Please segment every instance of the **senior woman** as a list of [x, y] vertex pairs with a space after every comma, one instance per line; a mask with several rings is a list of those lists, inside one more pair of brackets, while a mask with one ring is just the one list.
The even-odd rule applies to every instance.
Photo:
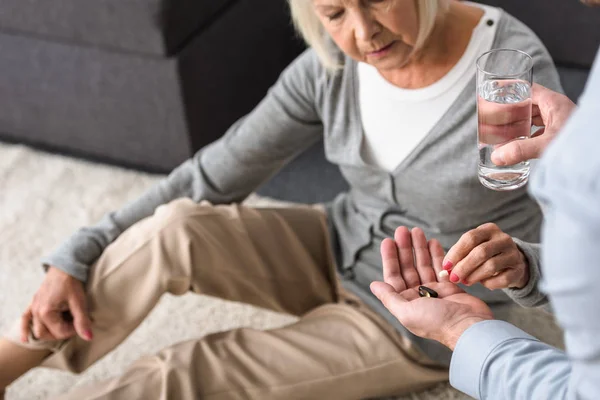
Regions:
[[[44, 261], [48, 275], [18, 325], [0, 344], [0, 389], [37, 364], [80, 373], [123, 341], [144, 319], [164, 292], [180, 294], [190, 291], [248, 303], [300, 316], [298, 323], [270, 331], [239, 329], [177, 344], [133, 364], [123, 376], [74, 391], [63, 398], [141, 399], [244, 398], [271, 399], [298, 398], [356, 399], [405, 393], [446, 380], [449, 354], [433, 344], [409, 335], [369, 292], [369, 282], [382, 278], [378, 243], [399, 225], [424, 227], [424, 233], [448, 249], [465, 231], [491, 220], [515, 238], [537, 242], [541, 214], [523, 189], [502, 194], [484, 189], [476, 178], [474, 63], [476, 56], [494, 47], [519, 48], [534, 56], [537, 82], [559, 91], [558, 78], [546, 49], [529, 29], [499, 9], [446, 0], [290, 0], [294, 22], [311, 47], [286, 69], [262, 102], [251, 113], [234, 124], [223, 138], [203, 149], [139, 199], [106, 216], [97, 225], [79, 230]], [[312, 206], [283, 209], [254, 209], [236, 205], [293, 157], [323, 137], [328, 160], [338, 165], [352, 188], [327, 205], [325, 214]], [[507, 296], [479, 287], [471, 291], [491, 303], [506, 301]], [[509, 286], [520, 287], [527, 273], [523, 274]]]

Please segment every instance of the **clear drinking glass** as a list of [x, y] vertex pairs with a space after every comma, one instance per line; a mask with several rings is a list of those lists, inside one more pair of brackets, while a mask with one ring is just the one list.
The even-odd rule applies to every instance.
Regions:
[[521, 140], [529, 138], [531, 133], [531, 88], [533, 76], [533, 60], [529, 55], [519, 50], [507, 49], [496, 49], [485, 53], [477, 59], [477, 97], [479, 161], [478, 176], [481, 183], [488, 188], [500, 191], [514, 190], [526, 184], [530, 173], [529, 161], [507, 166], [498, 166], [491, 162], [491, 154], [493, 150], [513, 140]]

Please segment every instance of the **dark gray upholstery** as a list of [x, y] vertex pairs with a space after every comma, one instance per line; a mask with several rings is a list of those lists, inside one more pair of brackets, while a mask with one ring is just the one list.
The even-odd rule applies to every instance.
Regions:
[[600, 45], [600, 8], [585, 7], [577, 0], [475, 0], [478, 2], [500, 7], [518, 18], [532, 29], [541, 39], [549, 50], [553, 58], [558, 65], [578, 66], [584, 68], [589, 68]]
[[217, 13], [232, 4], [235, 0], [50, 0], [0, 0], [0, 30], [20, 35], [41, 38], [47, 41], [55, 41], [156, 55], [173, 54], [193, 32], [209, 24]]
[[590, 70], [583, 68], [569, 67], [558, 65], [557, 67], [565, 94], [576, 103], [583, 91]]
[[[128, 26], [123, 19], [130, 13], [137, 14], [130, 7], [146, 4], [148, 13], [141, 8], [137, 10], [150, 35], [150, 12], [168, 0], [140, 0], [59, 0], [59, 4], [89, 3], [107, 6], [99, 16], [115, 15], [115, 21], [123, 25], [116, 36], [102, 35], [101, 25], [110, 32], [111, 26], [101, 24], [88, 31], [80, 43], [75, 40], [56, 40], [57, 32], [73, 34], [80, 29], [80, 14], [62, 13], [65, 19], [74, 18], [68, 30], [60, 30], [54, 22], [45, 27], [40, 25], [38, 34], [0, 31], [0, 139], [30, 144], [40, 148], [147, 170], [167, 172], [195, 153], [198, 149], [220, 137], [234, 121], [249, 112], [263, 96], [282, 70], [304, 47], [296, 37], [290, 25], [286, 0], [236, 0], [216, 14], [181, 43], [172, 56], [148, 55], [141, 51], [158, 50], [161, 44], [153, 39], [162, 34], [158, 29], [134, 52], [112, 47], [100, 47], [100, 40], [117, 40], [120, 36], [126, 46], [134, 45], [137, 36], [141, 41], [143, 35], [128, 36], [127, 30], [134, 28], [137, 18]], [[171, 7], [182, 6], [180, 13], [190, 10], [190, 4], [225, 3], [217, 0], [170, 0]], [[32, 11], [33, 0], [17, 0], [25, 7], [14, 18], [26, 20], [25, 28], [35, 23], [34, 15], [26, 16], [23, 10]], [[55, 28], [53, 35], [47, 37], [40, 34], [50, 27]], [[0, 0], [16, 10], [18, 6], [11, 0]], [[8, 12], [2, 7], [3, 23], [10, 19]], [[40, 13], [50, 12], [49, 6], [40, 6]], [[203, 6], [203, 12], [214, 12], [215, 8]], [[54, 21], [59, 19], [39, 17], [42, 21]], [[98, 45], [84, 45], [83, 40], [87, 43], [96, 40]]]

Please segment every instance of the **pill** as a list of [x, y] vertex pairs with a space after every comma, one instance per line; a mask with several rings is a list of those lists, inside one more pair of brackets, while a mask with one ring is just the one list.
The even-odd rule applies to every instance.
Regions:
[[449, 274], [450, 273], [446, 270], [443, 270], [439, 272], [438, 276], [440, 279], [444, 279], [448, 278]]
[[420, 298], [421, 297], [427, 297], [436, 298], [438, 297], [438, 293], [432, 289], [429, 288], [425, 286], [419, 286], [418, 290]]

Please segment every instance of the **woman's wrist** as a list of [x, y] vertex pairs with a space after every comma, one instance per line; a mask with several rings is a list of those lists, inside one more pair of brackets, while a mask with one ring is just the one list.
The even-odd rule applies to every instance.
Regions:
[[528, 285], [530, 277], [530, 268], [527, 257], [524, 254], [520, 249], [519, 251], [519, 255], [520, 253], [521, 260], [524, 266], [522, 269], [522, 274], [521, 278], [514, 287], [514, 288], [518, 289], [522, 289]]

